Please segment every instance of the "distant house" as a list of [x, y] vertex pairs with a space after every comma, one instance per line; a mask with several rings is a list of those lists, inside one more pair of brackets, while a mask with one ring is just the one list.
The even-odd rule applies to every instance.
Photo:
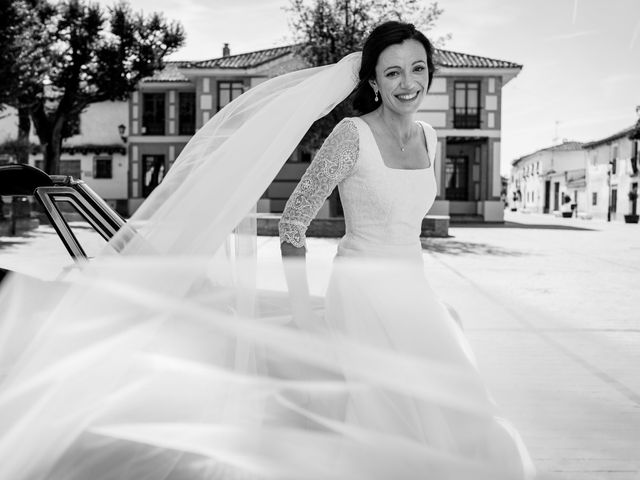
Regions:
[[[571, 209], [571, 204], [579, 213], [588, 211], [586, 180], [586, 159], [583, 144], [579, 142], [566, 141], [561, 144], [545, 148], [519, 158], [512, 161], [512, 166], [507, 196], [508, 203], [512, 210], [517, 210], [536, 213], [559, 213], [564, 209]], [[570, 202], [563, 201], [568, 195]]]
[[567, 196], [580, 217], [620, 221], [633, 210], [633, 201], [629, 199], [629, 191], [638, 189], [638, 170], [640, 162], [639, 144], [640, 140], [629, 138], [637, 127], [633, 126], [601, 139], [586, 143], [568, 142], [542, 149], [513, 161], [507, 196], [508, 202], [511, 208], [526, 212], [545, 213], [558, 213], [567, 207], [562, 198]]
[[633, 140], [629, 138], [636, 127], [632, 126], [602, 139], [584, 144], [587, 161], [588, 211], [594, 218], [609, 219], [613, 221], [622, 221], [625, 215], [632, 212], [632, 202], [628, 196], [630, 190], [638, 190], [639, 140]]
[[[80, 116], [79, 133], [63, 141], [59, 174], [70, 175], [85, 182], [114, 208], [124, 214], [128, 213], [128, 203], [129, 193], [128, 186], [129, 160], [127, 152], [126, 138], [123, 134], [128, 122], [128, 103], [123, 101], [117, 102], [106, 101], [90, 105]], [[17, 134], [17, 115], [14, 109], [8, 108], [3, 112], [4, 118], [0, 119], [0, 151], [3, 143], [15, 138]], [[43, 166], [43, 154], [39, 152], [40, 148], [34, 148], [29, 157], [29, 163], [40, 168]], [[9, 154], [0, 155], [0, 163], [13, 163], [17, 160]], [[30, 141], [36, 146], [39, 142], [32, 127]]]

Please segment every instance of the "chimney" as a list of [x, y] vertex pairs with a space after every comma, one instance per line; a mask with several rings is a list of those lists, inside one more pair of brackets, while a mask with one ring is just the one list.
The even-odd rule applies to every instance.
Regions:
[[230, 53], [229, 43], [224, 43], [222, 53], [223, 57], [227, 57], [231, 54]]

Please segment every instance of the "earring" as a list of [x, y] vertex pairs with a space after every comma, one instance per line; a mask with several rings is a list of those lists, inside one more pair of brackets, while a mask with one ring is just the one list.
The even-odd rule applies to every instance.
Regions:
[[377, 102], [378, 102], [379, 98], [378, 97], [378, 91], [376, 90], [374, 91], [375, 93], [374, 101]]

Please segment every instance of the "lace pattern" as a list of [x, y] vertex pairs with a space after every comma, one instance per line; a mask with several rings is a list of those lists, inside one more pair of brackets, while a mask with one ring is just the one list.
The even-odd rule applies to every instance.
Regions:
[[311, 221], [316, 215], [326, 199], [337, 185], [354, 171], [359, 153], [359, 138], [357, 128], [354, 122], [349, 119], [343, 119], [334, 129], [325, 141], [288, 200], [279, 223], [280, 243], [289, 243], [297, 248], [306, 246], [305, 233]]

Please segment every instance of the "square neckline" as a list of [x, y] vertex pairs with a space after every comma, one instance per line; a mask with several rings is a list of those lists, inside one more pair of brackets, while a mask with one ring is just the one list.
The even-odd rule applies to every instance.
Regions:
[[364, 123], [373, 141], [379, 158], [383, 166], [384, 167], [389, 170], [402, 171], [424, 171], [429, 170], [432, 166], [432, 162], [429, 155], [429, 148], [428, 143], [427, 134], [423, 125], [422, 122], [418, 121], [414, 122], [419, 125], [422, 132], [423, 137], [425, 146], [426, 147], [427, 157], [429, 164], [427, 167], [419, 168], [399, 168], [389, 167], [385, 162], [382, 153], [371, 128], [369, 124], [365, 121], [359, 117], [354, 117], [356, 118], [363, 123]]

